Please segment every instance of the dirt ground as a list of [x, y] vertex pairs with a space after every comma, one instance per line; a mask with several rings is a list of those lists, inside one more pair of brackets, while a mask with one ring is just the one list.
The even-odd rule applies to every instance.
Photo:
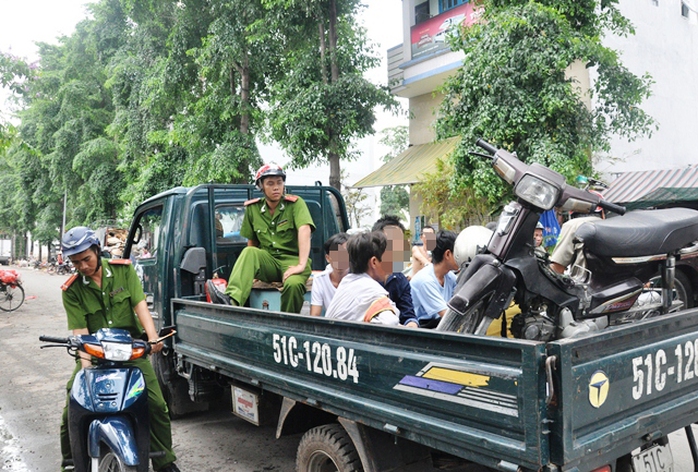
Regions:
[[[26, 295], [26, 302], [15, 313], [0, 312], [0, 364], [2, 368], [0, 376], [0, 470], [11, 472], [50, 472], [59, 470], [60, 452], [58, 437], [60, 417], [65, 400], [65, 385], [72, 370], [73, 360], [63, 349], [40, 349], [39, 336], [43, 334], [61, 336], [68, 334], [61, 302], [60, 287], [67, 277], [52, 275], [40, 271], [13, 267], [21, 272]], [[293, 471], [295, 467], [295, 450], [301, 438], [297, 435], [275, 440], [274, 427], [256, 427], [232, 415], [224, 404], [208, 412], [195, 414], [173, 421], [173, 438], [179, 466], [183, 471], [212, 472], [244, 472]]]

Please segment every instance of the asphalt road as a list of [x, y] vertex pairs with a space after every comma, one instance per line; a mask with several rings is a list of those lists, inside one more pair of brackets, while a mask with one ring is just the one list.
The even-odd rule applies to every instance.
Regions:
[[[18, 269], [22, 274], [26, 295], [25, 304], [17, 311], [10, 313], [0, 312], [0, 439], [0, 472], [51, 472], [59, 470], [60, 454], [58, 439], [60, 416], [65, 400], [65, 385], [72, 370], [73, 360], [61, 349], [40, 350], [38, 338], [41, 334], [64, 336], [68, 334], [60, 297], [60, 287], [66, 277], [49, 275], [44, 272], [28, 269]], [[295, 470], [295, 452], [301, 435], [285, 437], [278, 440], [274, 438], [274, 427], [256, 427], [232, 415], [228, 403], [215, 406], [212, 412], [198, 413], [173, 421], [173, 438], [179, 465], [183, 472], [291, 472]], [[674, 461], [674, 472], [689, 472], [694, 470], [684, 434], [682, 430], [670, 435]], [[694, 427], [695, 433], [698, 437], [698, 428]]]
[[[27, 300], [16, 312], [0, 312], [0, 465], [2, 472], [51, 472], [59, 470], [60, 452], [58, 437], [61, 411], [65, 401], [65, 385], [72, 371], [73, 359], [62, 349], [41, 349], [38, 339], [41, 334], [64, 336], [69, 335], [61, 302], [60, 287], [67, 277], [29, 269], [18, 269], [22, 275]], [[295, 451], [300, 440], [299, 434], [275, 440], [273, 427], [256, 427], [230, 414], [226, 403], [206, 413], [198, 413], [173, 421], [173, 438], [179, 466], [183, 472], [275, 472], [295, 471]]]

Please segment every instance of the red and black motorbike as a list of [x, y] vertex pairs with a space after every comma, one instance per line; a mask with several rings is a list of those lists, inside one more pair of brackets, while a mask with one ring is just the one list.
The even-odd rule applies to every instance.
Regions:
[[[625, 212], [625, 208], [603, 200], [601, 195], [567, 185], [563, 176], [537, 163], [528, 165], [506, 150], [496, 148], [481, 139], [476, 143], [491, 155], [475, 154], [492, 160], [493, 168], [501, 178], [513, 187], [517, 199], [505, 206], [495, 231], [485, 250], [474, 257], [467, 267], [462, 270], [448, 309], [437, 330], [484, 335], [493, 320], [505, 316], [504, 311], [514, 303], [522, 310], [511, 321], [511, 331], [515, 337], [542, 341], [575, 336], [607, 327], [679, 310], [684, 306], [674, 290], [675, 263], [678, 258], [698, 252], [698, 211], [682, 208]], [[533, 237], [535, 227], [542, 213], [555, 207], [580, 213], [591, 213], [598, 206], [622, 216], [584, 223], [576, 232], [577, 239], [582, 241], [587, 264], [582, 278], [562, 275], [550, 269], [548, 258], [534, 250]], [[659, 289], [649, 286], [657, 278]]]

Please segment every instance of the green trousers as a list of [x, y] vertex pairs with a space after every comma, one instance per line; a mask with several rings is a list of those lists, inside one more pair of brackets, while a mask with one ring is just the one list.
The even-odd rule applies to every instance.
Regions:
[[[249, 297], [252, 287], [255, 278], [269, 283], [274, 282], [281, 282], [284, 272], [290, 267], [298, 264], [298, 256], [289, 255], [273, 256], [264, 250], [253, 246], [249, 246], [244, 249], [236, 262], [228, 281], [226, 294], [236, 301], [239, 306], [243, 306]], [[284, 282], [281, 294], [281, 310], [290, 313], [300, 313], [304, 300], [304, 296], [306, 291], [305, 284], [311, 272], [310, 260], [309, 259], [305, 269], [301, 274], [292, 275]]]
[[[157, 470], [175, 461], [176, 457], [172, 449], [172, 441], [171, 428], [168, 409], [159, 385], [153, 366], [147, 358], [143, 358], [123, 363], [126, 365], [139, 367], [144, 376], [148, 395], [150, 430], [150, 452], [165, 451], [165, 456], [157, 457], [152, 460], [154, 470]], [[68, 426], [68, 413], [69, 395], [76, 375], [81, 369], [81, 363], [78, 361], [75, 369], [67, 385], [68, 397], [63, 412], [60, 430], [61, 452], [64, 461], [72, 458]]]

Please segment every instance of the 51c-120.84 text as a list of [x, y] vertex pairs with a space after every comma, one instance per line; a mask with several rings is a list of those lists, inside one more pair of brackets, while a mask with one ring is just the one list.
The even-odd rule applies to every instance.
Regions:
[[359, 375], [356, 365], [356, 356], [353, 348], [347, 348], [340, 346], [334, 349], [327, 343], [305, 341], [301, 342], [296, 337], [281, 335], [274, 333], [272, 337], [272, 344], [274, 356], [274, 361], [280, 364], [289, 365], [294, 368], [306, 368], [310, 372], [342, 380], [352, 379], [354, 383], [358, 383]]

